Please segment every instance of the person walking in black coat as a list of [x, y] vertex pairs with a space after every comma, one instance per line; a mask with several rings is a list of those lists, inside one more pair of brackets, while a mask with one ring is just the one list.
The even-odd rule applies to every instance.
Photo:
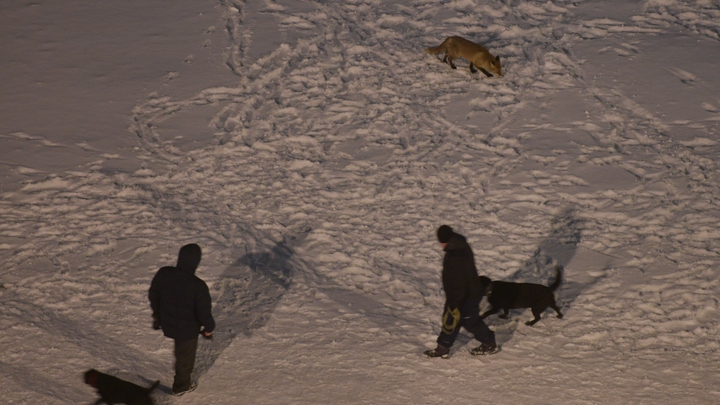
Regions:
[[441, 225], [437, 232], [438, 239], [445, 252], [443, 261], [442, 280], [446, 298], [442, 322], [442, 329], [437, 340], [437, 348], [425, 351], [425, 356], [434, 357], [449, 358], [450, 349], [458, 336], [461, 326], [473, 334], [476, 340], [480, 341], [482, 345], [470, 351], [474, 355], [482, 355], [493, 354], [498, 351], [494, 332], [490, 330], [479, 316], [479, 307], [485, 291], [480, 284], [477, 270], [474, 260], [474, 255], [464, 236], [455, 233], [449, 225]]
[[211, 339], [215, 324], [211, 311], [211, 299], [207, 284], [194, 274], [200, 262], [202, 253], [200, 247], [196, 244], [188, 244], [181, 248], [178, 257], [177, 265], [162, 267], [153, 278], [149, 292], [149, 298], [153, 315], [153, 328], [157, 330], [162, 328], [164, 335], [174, 340], [175, 372], [173, 387], [173, 391], [177, 396], [196, 389], [197, 384], [190, 380], [194, 366], [199, 334], [206, 338]]

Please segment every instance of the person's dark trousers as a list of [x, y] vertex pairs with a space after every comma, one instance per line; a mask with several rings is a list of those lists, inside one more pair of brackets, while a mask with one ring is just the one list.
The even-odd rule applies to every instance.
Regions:
[[175, 373], [173, 387], [173, 392], [182, 392], [188, 390], [191, 385], [191, 377], [194, 366], [198, 343], [198, 339], [197, 337], [193, 339], [181, 341], [175, 340], [175, 346], [174, 350], [175, 358]]
[[463, 327], [468, 331], [473, 334], [476, 340], [489, 345], [496, 344], [494, 331], [490, 330], [479, 316], [479, 301], [469, 301], [460, 305], [459, 309], [459, 313], [453, 313], [446, 303], [443, 316], [443, 328], [437, 340], [438, 344], [448, 348], [453, 345], [459, 333], [461, 327]]

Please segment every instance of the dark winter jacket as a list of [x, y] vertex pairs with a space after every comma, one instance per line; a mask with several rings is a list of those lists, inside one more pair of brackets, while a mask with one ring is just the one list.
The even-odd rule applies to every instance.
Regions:
[[483, 290], [479, 282], [477, 269], [475, 265], [473, 253], [464, 236], [457, 234], [453, 234], [444, 249], [445, 253], [443, 264], [442, 278], [444, 290], [446, 295], [446, 302], [447, 306], [454, 309], [469, 301], [480, 301], [484, 295]]
[[153, 278], [149, 292], [149, 298], [154, 317], [158, 318], [165, 336], [180, 341], [196, 338], [202, 328], [210, 333], [215, 329], [215, 323], [211, 311], [211, 299], [207, 284], [194, 274], [201, 258], [201, 251], [199, 246], [195, 244], [183, 246], [180, 251], [176, 267], [167, 266], [160, 269]]

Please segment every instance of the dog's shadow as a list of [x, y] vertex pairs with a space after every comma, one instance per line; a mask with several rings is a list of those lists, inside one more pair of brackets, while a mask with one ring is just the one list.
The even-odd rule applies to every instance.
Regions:
[[241, 334], [248, 336], [255, 330], [265, 325], [282, 297], [288, 290], [292, 283], [294, 265], [293, 261], [294, 251], [283, 242], [279, 242], [268, 251], [247, 252], [226, 269], [214, 284], [211, 291], [214, 303], [213, 314], [217, 326], [210, 342], [200, 338], [193, 378], [196, 379], [206, 373], [226, 348]]
[[[555, 267], [560, 264], [564, 269], [576, 253], [578, 244], [581, 240], [584, 222], [576, 216], [574, 209], [566, 208], [552, 219], [550, 231], [548, 237], [539, 244], [533, 255], [508, 278], [501, 281], [526, 282], [548, 285], [555, 279]], [[515, 309], [510, 311], [510, 315], [506, 320], [494, 315], [489, 317], [484, 321], [495, 331], [497, 343], [502, 344], [512, 339], [519, 326], [522, 316], [527, 309]], [[563, 283], [556, 292], [556, 297], [561, 308], [569, 306], [579, 295], [586, 286], [568, 280], [567, 268], [563, 273]], [[482, 304], [481, 313], [487, 310], [489, 306], [484, 299]], [[543, 317], [543, 321], [550, 316], [546, 313]]]
[[[107, 374], [113, 376], [125, 381], [144, 387], [150, 387], [154, 382], [153, 380], [142, 375], [127, 371], [122, 370], [118, 368], [111, 368], [104, 372]], [[171, 397], [173, 393], [171, 386], [161, 383], [157, 388], [150, 393], [153, 400], [154, 405], [168, 405], [172, 403]], [[96, 404], [95, 400], [92, 404]]]
[[[200, 337], [192, 379], [196, 381], [206, 373], [229, 345], [241, 334], [248, 336], [255, 330], [265, 325], [281, 298], [291, 286], [295, 266], [293, 262], [294, 251], [282, 241], [266, 251], [245, 252], [241, 257], [226, 268], [210, 290], [213, 301], [213, 316], [216, 322], [216, 328], [213, 333], [213, 339], [208, 341]], [[172, 403], [172, 387], [162, 382], [153, 395], [155, 405], [167, 405]], [[144, 376], [113, 369], [107, 373], [142, 386], [149, 386], [153, 382]]]

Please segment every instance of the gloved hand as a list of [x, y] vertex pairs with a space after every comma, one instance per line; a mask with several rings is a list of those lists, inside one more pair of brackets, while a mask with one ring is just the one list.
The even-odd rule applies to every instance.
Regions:
[[212, 332], [204, 331], [206, 330], [201, 330], [200, 333], [204, 339], [208, 340], [212, 340], [213, 338]]

